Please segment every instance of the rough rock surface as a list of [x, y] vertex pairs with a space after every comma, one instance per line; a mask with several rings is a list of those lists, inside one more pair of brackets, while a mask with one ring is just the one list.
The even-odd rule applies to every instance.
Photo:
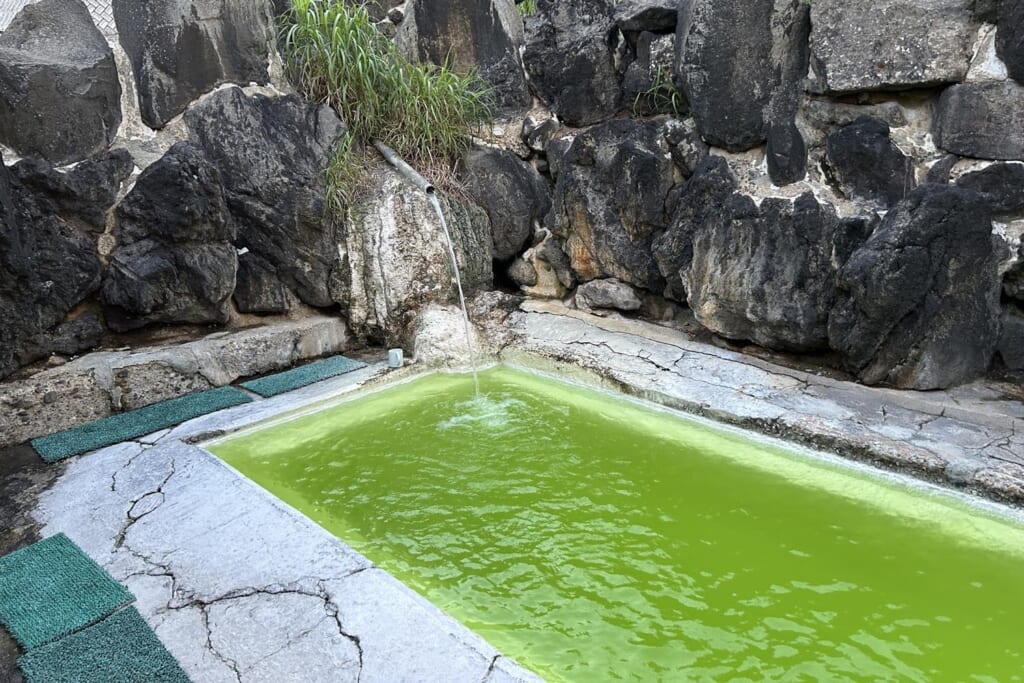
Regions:
[[913, 160], [904, 154], [890, 138], [890, 128], [885, 122], [868, 117], [863, 117], [828, 136], [826, 144], [826, 160], [827, 170], [832, 180], [846, 196], [879, 202], [885, 206], [890, 206], [902, 200], [915, 186], [915, 176]]
[[848, 254], [839, 253], [850, 237], [843, 232], [847, 225], [839, 221], [831, 207], [820, 205], [811, 193], [806, 193], [793, 202], [774, 198], [765, 199], [758, 208], [749, 197], [735, 193], [692, 230], [693, 257], [685, 274], [688, 301], [698, 321], [707, 328], [727, 338], [750, 340], [767, 347], [803, 351], [826, 347], [828, 339], [828, 317], [835, 299], [836, 262], [841, 263]]
[[81, 160], [106, 148], [114, 138], [121, 121], [120, 88], [113, 52], [95, 25], [85, 5], [79, 0], [42, 0], [24, 8], [0, 35], [0, 141], [16, 150], [19, 154], [40, 156], [55, 164], [63, 164]]
[[325, 307], [344, 302], [344, 228], [330, 215], [326, 203], [326, 168], [344, 126], [329, 107], [307, 103], [294, 96], [270, 98], [261, 95], [247, 96], [238, 88], [226, 88], [194, 105], [184, 117], [193, 139], [200, 145], [222, 176], [228, 209], [238, 229], [236, 244], [263, 258], [272, 267], [283, 284], [310, 306]]
[[273, 31], [269, 4], [245, 0], [113, 0], [113, 10], [121, 43], [130, 59], [135, 76], [143, 121], [152, 128], [161, 128], [196, 98], [223, 83], [266, 83], [268, 79], [268, 57]]
[[[685, 113], [688, 104], [679, 92], [675, 101], [669, 99], [665, 88], [672, 88], [672, 77], [675, 55], [675, 37], [671, 35], [662, 35], [644, 31], [637, 39], [636, 57], [627, 67], [623, 80], [624, 104], [632, 106], [634, 112], [643, 115]], [[651, 96], [651, 90], [659, 88], [658, 94]]]
[[111, 256], [102, 291], [108, 324], [115, 329], [126, 330], [153, 323], [225, 323], [228, 316], [227, 304], [235, 285], [237, 258], [234, 247], [230, 244], [233, 234], [219, 173], [198, 147], [187, 141], [175, 144], [161, 159], [141, 173], [132, 190], [118, 207], [119, 245]]
[[1005, 63], [1009, 76], [1024, 85], [1024, 4], [1016, 0], [1003, 0], [999, 7], [998, 18], [998, 29], [996, 35], [996, 50], [999, 58]]
[[39, 208], [31, 196], [13, 177], [9, 169], [0, 161], [0, 321], [0, 377], [6, 376], [19, 365], [19, 357], [24, 357], [28, 349], [38, 345], [39, 335], [60, 324], [73, 309], [100, 285], [101, 264], [93, 241], [86, 235]]
[[653, 253], [660, 272], [666, 282], [665, 297], [682, 302], [687, 301], [687, 287], [684, 274], [689, 268], [693, 255], [692, 237], [698, 227], [713, 216], [738, 187], [738, 183], [724, 158], [717, 156], [705, 156], [695, 168], [692, 176], [685, 186], [677, 199], [668, 229], [653, 241]]
[[459, 72], [475, 71], [481, 79], [491, 85], [498, 107], [511, 109], [527, 107], [532, 102], [519, 52], [524, 38], [522, 21], [511, 0], [410, 0], [396, 38], [399, 49], [411, 59], [439, 65], [449, 62]]
[[554, 232], [565, 239], [565, 249], [570, 258], [574, 272], [581, 281], [612, 277], [653, 292], [661, 292], [665, 285], [652, 253], [652, 239], [668, 225], [667, 200], [675, 182], [673, 164], [659, 123], [652, 121], [615, 120], [594, 127], [577, 136], [562, 162], [555, 190], [552, 218]]
[[854, 253], [840, 272], [840, 297], [829, 324], [830, 344], [842, 353], [848, 365], [866, 383], [888, 382], [898, 387], [924, 390], [948, 387], [973, 378], [988, 369], [999, 334], [999, 301], [1000, 281], [989, 208], [983, 197], [971, 191], [948, 186], [924, 185], [891, 210], [864, 245]]
[[838, 0], [815, 0], [811, 5], [812, 30], [810, 38], [812, 75], [811, 86], [815, 92], [837, 93], [878, 90], [901, 90], [962, 81], [967, 72], [978, 25], [972, 13], [973, 0], [880, 0], [873, 2]]
[[689, 178], [701, 162], [709, 153], [709, 147], [702, 139], [692, 118], [678, 119], [665, 120], [663, 133], [666, 141], [670, 147], [670, 154], [677, 167], [685, 178]]
[[[373, 191], [349, 208], [347, 219], [349, 225], [346, 251], [350, 273], [349, 322], [354, 332], [363, 339], [390, 344], [402, 342], [418, 310], [427, 304], [457, 301], [457, 292], [443, 232], [435, 211], [425, 195], [389, 168], [377, 167], [372, 172]], [[443, 198], [441, 203], [452, 239], [465, 294], [492, 285], [491, 234], [486, 213], [476, 205], [459, 203]]]
[[952, 153], [977, 158], [1003, 160], [1024, 160], [1024, 85], [1008, 81], [961, 84], [952, 86], [944, 91], [937, 104], [933, 125], [933, 133], [936, 146]]
[[624, 32], [662, 32], [674, 30], [677, 20], [679, 3], [675, 0], [621, 0], [615, 5], [614, 16], [617, 26]]
[[1003, 311], [1001, 335], [996, 349], [1005, 367], [1010, 370], [1017, 371], [1024, 370], [1024, 314], [1017, 307], [1009, 306]]
[[612, 277], [611, 279], [595, 280], [583, 284], [578, 287], [575, 294], [575, 301], [578, 307], [585, 309], [612, 309], [624, 311], [636, 311], [641, 308], [642, 302], [633, 287]]
[[533, 234], [535, 225], [543, 220], [551, 207], [551, 189], [547, 181], [531, 166], [509, 151], [490, 148], [476, 148], [467, 153], [463, 161], [462, 178], [471, 199], [487, 212], [491, 226], [493, 259], [506, 261], [518, 255]]
[[610, 0], [578, 0], [570, 3], [557, 0], [537, 0], [537, 13], [525, 20], [526, 43], [523, 58], [533, 88], [538, 96], [546, 102], [562, 121], [573, 126], [589, 125], [608, 118], [618, 111], [620, 104], [620, 81], [614, 58], [615, 27]]
[[766, 152], [767, 171], [773, 183], [778, 186], [785, 186], [802, 180], [807, 175], [807, 146], [799, 129], [791, 120], [782, 123], [771, 125], [768, 132]]
[[681, 4], [677, 32], [677, 78], [687, 98], [693, 116], [705, 140], [712, 145], [739, 152], [763, 143], [767, 134], [765, 111], [770, 101], [773, 79], [771, 64], [772, 43], [771, 22], [774, 0], [694, 0]]
[[995, 163], [983, 169], [966, 173], [958, 178], [956, 182], [957, 186], [973, 190], [984, 195], [993, 213], [997, 215], [1019, 216], [1024, 215], [1024, 163]]
[[132, 158], [126, 150], [118, 149], [99, 157], [81, 162], [65, 172], [60, 172], [44, 161], [38, 158], [23, 159], [12, 167], [11, 171], [25, 189], [31, 192], [38, 207], [44, 212], [58, 215], [64, 220], [83, 230], [101, 234], [106, 227], [107, 213], [114, 204], [121, 186], [130, 174], [134, 166]]
[[766, 116], [767, 130], [767, 168], [769, 177], [776, 186], [785, 186], [802, 180], [806, 176], [807, 156], [807, 145], [795, 121], [803, 98], [803, 82], [807, 75], [809, 59], [810, 5], [802, 0], [777, 0], [771, 20], [772, 42], [772, 58], [774, 85]]
[[233, 299], [239, 311], [243, 313], [268, 314], [287, 312], [292, 306], [292, 296], [277, 276], [276, 269], [262, 257], [250, 251], [240, 255], [236, 284]]
[[561, 299], [577, 282], [573, 273], [570, 260], [564, 249], [564, 240], [543, 229], [536, 243], [514, 262], [509, 270], [509, 274], [525, 293], [532, 297]]

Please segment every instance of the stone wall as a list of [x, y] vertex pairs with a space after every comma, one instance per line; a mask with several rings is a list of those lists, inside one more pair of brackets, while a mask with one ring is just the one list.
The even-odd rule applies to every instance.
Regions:
[[[1024, 341], [1024, 13], [1014, 0], [538, 0], [535, 14], [521, 18], [511, 0], [377, 0], [365, 6], [411, 58], [471, 67], [494, 88], [499, 118], [460, 167], [466, 195], [450, 199], [460, 261], [473, 288], [487, 289], [495, 273], [533, 297], [573, 298], [588, 309], [618, 308], [631, 314], [689, 310], [701, 326], [724, 339], [831, 359], [864, 382], [920, 389], [947, 387], [997, 369], [1021, 370]], [[375, 170], [361, 200], [342, 216], [327, 211], [325, 170], [345, 125], [329, 107], [299, 100], [284, 79], [274, 36], [274, 14], [288, 4], [283, 0], [9, 0], [0, 4], [0, 315], [0, 379], [45, 358], [60, 359], [176, 326], [235, 327], [258, 323], [266, 316], [341, 315], [360, 342], [403, 343], [423, 306], [453, 298], [452, 279], [429, 208], [384, 166]]]

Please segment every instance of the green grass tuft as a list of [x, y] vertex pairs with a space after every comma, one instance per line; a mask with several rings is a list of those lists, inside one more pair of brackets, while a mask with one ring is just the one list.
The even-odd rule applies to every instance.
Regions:
[[349, 202], [365, 173], [365, 159], [357, 152], [376, 138], [396, 150], [407, 162], [430, 173], [442, 175], [435, 179], [443, 184], [451, 175], [461, 153], [469, 146], [475, 126], [492, 118], [492, 91], [473, 73], [459, 74], [450, 67], [410, 62], [399, 52], [394, 42], [380, 32], [363, 7], [330, 0], [292, 0], [292, 10], [287, 16], [282, 36], [283, 51], [290, 79], [308, 99], [329, 104], [341, 115], [350, 130], [340, 143], [328, 173], [332, 204], [337, 210]]

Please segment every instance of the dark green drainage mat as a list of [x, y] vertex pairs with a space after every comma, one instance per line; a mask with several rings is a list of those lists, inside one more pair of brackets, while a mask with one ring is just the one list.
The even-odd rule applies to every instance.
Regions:
[[343, 356], [336, 356], [280, 373], [241, 383], [242, 387], [264, 397], [271, 397], [297, 389], [310, 384], [344, 374], [365, 367], [365, 363], [347, 358]]

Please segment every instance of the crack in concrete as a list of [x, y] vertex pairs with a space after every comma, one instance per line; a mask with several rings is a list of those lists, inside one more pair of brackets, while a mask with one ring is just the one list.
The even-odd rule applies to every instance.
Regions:
[[501, 654], [497, 654], [492, 657], [484, 674], [482, 678], [480, 683], [487, 683], [491, 676], [499, 659], [501, 658]]
[[[163, 492], [164, 487], [176, 473], [176, 459], [172, 457], [170, 471], [163, 479], [155, 490], [149, 491], [130, 501], [129, 507], [125, 514], [126, 520], [115, 538], [114, 549], [118, 549], [124, 545], [125, 537], [132, 526], [141, 519], [154, 512], [162, 506], [165, 499]], [[158, 493], [161, 497], [160, 503], [151, 509], [137, 516], [133, 516], [132, 512], [135, 508], [136, 504], [147, 497]]]

